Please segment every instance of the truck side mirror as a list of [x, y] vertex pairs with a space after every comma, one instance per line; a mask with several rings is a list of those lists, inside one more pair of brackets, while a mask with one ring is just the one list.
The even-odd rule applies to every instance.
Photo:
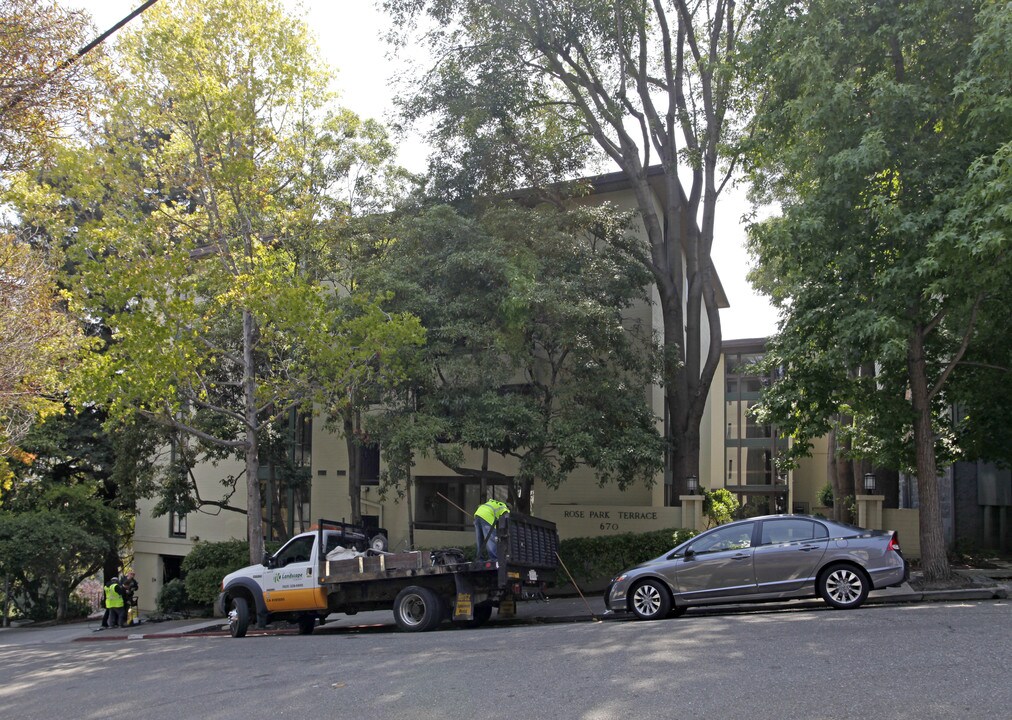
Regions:
[[271, 567], [271, 556], [265, 551], [262, 558], [261, 564], [266, 567]]

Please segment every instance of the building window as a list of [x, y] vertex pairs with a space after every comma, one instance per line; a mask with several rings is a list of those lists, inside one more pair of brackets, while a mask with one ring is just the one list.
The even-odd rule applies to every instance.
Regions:
[[380, 449], [378, 444], [370, 444], [368, 445], [357, 445], [358, 453], [360, 482], [362, 486], [378, 486], [380, 477]]
[[[473, 528], [473, 512], [481, 504], [479, 479], [454, 476], [450, 477], [427, 477], [423, 476], [414, 478], [415, 492], [415, 528], [420, 529], [445, 530], [467, 530]], [[506, 502], [508, 495], [508, 480], [497, 479], [487, 479], [488, 497]]]
[[187, 534], [187, 520], [186, 515], [173, 512], [169, 512], [169, 536], [177, 538], [185, 538]]

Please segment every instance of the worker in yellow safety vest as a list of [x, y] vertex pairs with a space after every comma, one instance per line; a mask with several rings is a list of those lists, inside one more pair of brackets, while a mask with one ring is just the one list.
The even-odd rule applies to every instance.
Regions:
[[482, 555], [486, 553], [489, 560], [497, 560], [497, 544], [498, 540], [496, 527], [498, 519], [509, 512], [509, 507], [504, 503], [493, 498], [478, 507], [474, 514], [474, 520], [477, 548], [477, 560], [482, 559]]
[[113, 577], [108, 585], [104, 586], [106, 606], [110, 611], [109, 628], [126, 627], [126, 611], [125, 604], [120, 583], [117, 577]]

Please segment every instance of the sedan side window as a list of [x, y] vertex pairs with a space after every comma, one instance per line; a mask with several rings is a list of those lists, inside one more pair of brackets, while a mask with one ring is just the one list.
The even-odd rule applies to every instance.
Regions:
[[696, 553], [706, 553], [749, 548], [751, 545], [754, 523], [740, 524], [717, 529], [701, 537], [690, 546], [692, 551]]
[[814, 539], [815, 535], [815, 522], [803, 519], [780, 519], [763, 521], [761, 544], [765, 545], [795, 542]]

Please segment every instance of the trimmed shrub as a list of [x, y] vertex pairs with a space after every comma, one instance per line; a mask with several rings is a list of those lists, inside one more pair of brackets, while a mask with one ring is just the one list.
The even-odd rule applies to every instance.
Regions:
[[739, 508], [739, 502], [731, 492], [725, 488], [718, 488], [710, 491], [703, 488], [702, 491], [704, 496], [703, 511], [707, 518], [707, 527], [713, 527], [730, 522]]
[[[185, 592], [190, 605], [212, 606], [219, 593], [224, 576], [249, 564], [248, 541], [232, 539], [219, 542], [199, 541], [183, 560], [181, 568], [184, 574]], [[274, 552], [281, 544], [277, 542], [266, 543], [269, 552]]]
[[157, 596], [156, 601], [158, 609], [163, 613], [176, 613], [185, 611], [188, 604], [187, 592], [183, 581], [179, 579], [174, 579], [162, 586]]
[[184, 574], [185, 592], [189, 603], [193, 605], [212, 605], [220, 591], [222, 578], [226, 575], [249, 564], [249, 546], [247, 541], [232, 539], [219, 542], [198, 542], [183, 560], [181, 568]]
[[[667, 529], [642, 533], [627, 533], [618, 535], [567, 539], [561, 541], [559, 553], [566, 566], [578, 583], [606, 581], [623, 570], [659, 556], [695, 535], [694, 531], [683, 529]], [[561, 567], [556, 579], [556, 584], [563, 585], [569, 581]]]

